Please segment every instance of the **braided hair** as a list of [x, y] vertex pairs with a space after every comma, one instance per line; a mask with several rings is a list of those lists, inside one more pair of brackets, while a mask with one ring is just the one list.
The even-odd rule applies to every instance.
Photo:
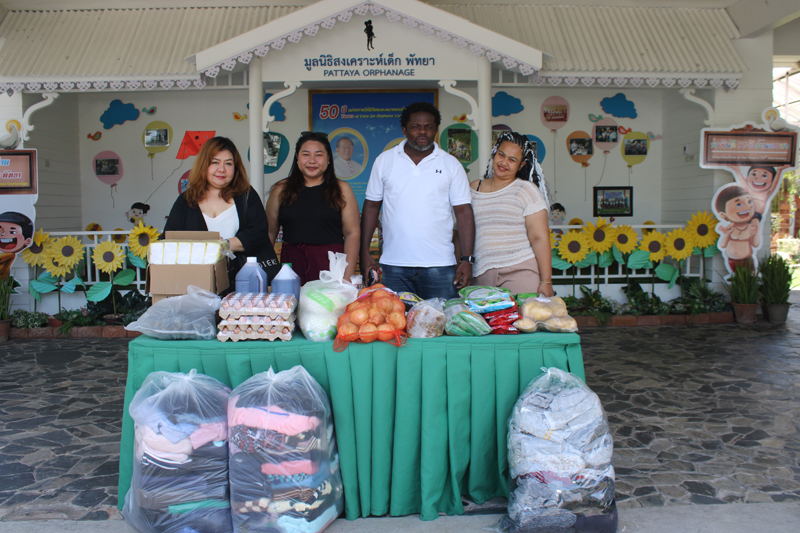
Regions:
[[504, 142], [508, 141], [520, 147], [522, 152], [522, 159], [515, 178], [532, 182], [539, 190], [543, 197], [545, 204], [549, 206], [550, 202], [545, 181], [543, 175], [542, 169], [534, 155], [534, 151], [533, 146], [526, 136], [520, 134], [515, 132], [503, 131], [499, 136], [492, 150], [490, 159], [483, 180], [494, 177], [493, 160], [500, 145]]

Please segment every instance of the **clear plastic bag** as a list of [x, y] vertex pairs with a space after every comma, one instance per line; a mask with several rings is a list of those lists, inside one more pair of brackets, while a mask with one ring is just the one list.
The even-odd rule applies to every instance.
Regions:
[[443, 336], [446, 322], [446, 318], [444, 311], [445, 300], [442, 298], [434, 298], [432, 299], [424, 300], [414, 305], [407, 315], [407, 327], [408, 337], [413, 338], [429, 338]]
[[508, 422], [508, 461], [511, 480], [508, 513], [495, 527], [495, 531], [518, 533], [615, 533], [617, 529], [617, 513], [615, 505], [614, 472], [612, 464], [613, 442], [605, 414], [599, 399], [580, 378], [557, 368], [550, 368], [527, 387], [516, 403]]
[[455, 298], [447, 301], [445, 305], [445, 313], [446, 319], [445, 330], [448, 335], [459, 336], [480, 336], [490, 334], [491, 328], [482, 316], [470, 310], [468, 305], [462, 300]]
[[300, 290], [300, 299], [297, 312], [297, 323], [307, 340], [323, 342], [332, 341], [336, 335], [338, 317], [344, 313], [346, 306], [355, 300], [358, 294], [358, 288], [344, 281], [344, 272], [347, 267], [346, 254], [329, 252], [330, 271], [321, 271], [319, 280], [306, 283]]
[[513, 323], [516, 328], [526, 333], [543, 330], [553, 332], [578, 332], [577, 322], [569, 316], [564, 302], [561, 298], [557, 297], [539, 297], [525, 299], [520, 309], [521, 318]]
[[188, 294], [164, 299], [153, 304], [138, 320], [128, 324], [125, 328], [130, 331], [137, 331], [149, 336], [164, 340], [192, 339], [199, 340], [210, 340], [215, 338], [217, 333], [216, 316], [221, 304], [221, 298], [215, 294], [195, 286], [189, 285]]
[[318, 533], [327, 527], [343, 510], [343, 490], [329, 402], [325, 392], [303, 367], [297, 366], [277, 374], [271, 370], [252, 376], [233, 390], [228, 403], [231, 502], [234, 532]]
[[515, 302], [509, 290], [503, 288], [483, 286], [468, 286], [459, 290], [459, 294], [465, 301], [472, 311], [483, 314], [512, 307]]
[[126, 521], [141, 533], [173, 531], [211, 531], [223, 533], [232, 531], [228, 477], [227, 420], [227, 403], [230, 389], [215, 379], [192, 370], [189, 374], [162, 372], [151, 372], [131, 401], [130, 410], [135, 432], [133, 473], [131, 487], [126, 496], [123, 514]]

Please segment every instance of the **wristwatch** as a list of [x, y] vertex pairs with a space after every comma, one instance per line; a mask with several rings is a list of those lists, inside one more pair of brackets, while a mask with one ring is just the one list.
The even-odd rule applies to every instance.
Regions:
[[466, 261], [473, 265], [475, 264], [475, 257], [473, 256], [461, 256], [460, 260], [461, 262]]

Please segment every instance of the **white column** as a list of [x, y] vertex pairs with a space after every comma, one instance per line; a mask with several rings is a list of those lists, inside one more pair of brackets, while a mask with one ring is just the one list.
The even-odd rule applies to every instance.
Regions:
[[478, 139], [479, 145], [477, 174], [473, 177], [481, 178], [486, 168], [491, 155], [492, 110], [491, 77], [491, 63], [487, 58], [483, 57], [478, 60], [478, 81], [477, 85], [478, 91], [478, 116], [476, 122], [478, 129]]
[[262, 59], [254, 57], [249, 64], [248, 80], [249, 86], [249, 111], [250, 161], [249, 176], [251, 185], [265, 202], [264, 187], [264, 168], [262, 118], [262, 105], [264, 94], [262, 80]]

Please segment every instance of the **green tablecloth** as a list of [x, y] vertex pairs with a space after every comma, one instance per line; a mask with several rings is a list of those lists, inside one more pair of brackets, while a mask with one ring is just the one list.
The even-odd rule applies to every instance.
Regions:
[[508, 496], [507, 419], [518, 396], [543, 367], [556, 367], [570, 371], [585, 380], [579, 335], [541, 332], [529, 335], [411, 339], [401, 349], [380, 341], [369, 344], [352, 343], [344, 352], [334, 353], [332, 343], [309, 342], [298, 333], [291, 342], [245, 341], [241, 342], [195, 341], [162, 341], [143, 336], [131, 341], [122, 433], [119, 487], [119, 505], [121, 509], [131, 481], [134, 431], [128, 405], [150, 371], [188, 372], [194, 368], [233, 387], [271, 366], [276, 372], [301, 364], [319, 382], [331, 400], [344, 488], [346, 517], [419, 514], [423, 520], [434, 520], [440, 513], [463, 514], [462, 494], [478, 504], [497, 496]]

